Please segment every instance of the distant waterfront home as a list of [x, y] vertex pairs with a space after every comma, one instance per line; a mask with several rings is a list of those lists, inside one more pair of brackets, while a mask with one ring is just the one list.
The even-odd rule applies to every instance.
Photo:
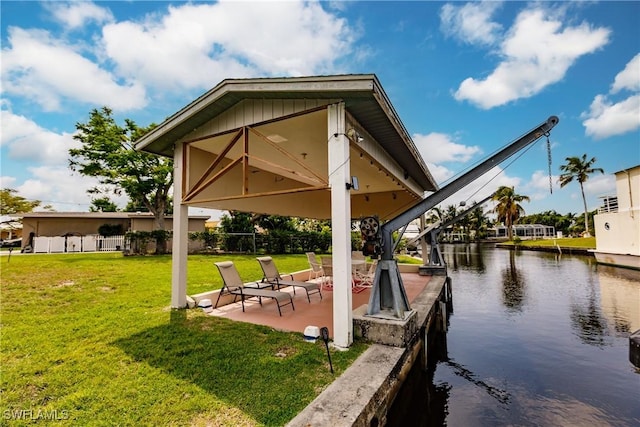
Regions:
[[[99, 229], [104, 226], [109, 226], [113, 229], [121, 229], [123, 234], [130, 231], [152, 231], [154, 222], [152, 213], [116, 212], [35, 212], [22, 214], [23, 239], [22, 248], [30, 245], [35, 252], [61, 252], [80, 251], [81, 245], [79, 238], [90, 236], [100, 236]], [[188, 232], [200, 232], [205, 231], [205, 224], [210, 216], [190, 216], [188, 223]], [[39, 251], [34, 241], [39, 238], [43, 242], [45, 237], [58, 239], [61, 243], [57, 245], [57, 249], [52, 250], [50, 241], [46, 246], [42, 245]], [[165, 229], [171, 232], [173, 225], [172, 216], [168, 214], [165, 218]], [[75, 238], [73, 244], [68, 244], [68, 238]]]
[[[513, 236], [523, 239], [547, 239], [556, 237], [555, 227], [539, 224], [512, 224]], [[488, 230], [488, 237], [500, 239], [503, 238], [507, 238], [507, 228], [504, 226], [497, 226]]]
[[603, 196], [603, 204], [594, 217], [594, 221], [596, 236], [596, 248], [594, 252], [596, 259], [599, 263], [631, 268], [640, 269], [640, 165], [615, 172], [617, 196]]

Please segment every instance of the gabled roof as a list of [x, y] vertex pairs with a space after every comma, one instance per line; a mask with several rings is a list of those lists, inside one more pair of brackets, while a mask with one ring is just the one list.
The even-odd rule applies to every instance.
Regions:
[[614, 172], [614, 175], [621, 174], [619, 173], [624, 173], [636, 170], [636, 169], [640, 169], [640, 165], [636, 165]]
[[435, 191], [438, 187], [374, 73], [373, 74], [341, 75], [279, 78], [226, 79], [170, 117], [135, 143], [137, 149], [173, 158], [173, 149], [174, 143], [242, 101], [249, 99], [288, 99], [292, 100], [313, 99], [340, 101], [344, 102], [347, 110], [383, 148], [406, 172], [412, 179], [426, 191]]

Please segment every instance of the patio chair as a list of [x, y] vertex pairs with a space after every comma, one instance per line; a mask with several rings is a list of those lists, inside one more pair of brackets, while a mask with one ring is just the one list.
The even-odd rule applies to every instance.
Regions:
[[334, 288], [332, 283], [333, 279], [332, 258], [331, 256], [322, 256], [321, 259], [321, 264], [323, 271], [322, 281], [321, 284], [321, 288], [331, 290]]
[[253, 283], [254, 287], [250, 284], [244, 284], [235, 266], [232, 261], [225, 261], [221, 262], [216, 262], [215, 264], [223, 280], [223, 287], [220, 291], [214, 308], [216, 308], [223, 293], [234, 294], [234, 303], [236, 302], [237, 296], [241, 296], [242, 307], [243, 313], [245, 310], [244, 302], [245, 298], [256, 297], [258, 298], [260, 305], [262, 305], [262, 298], [270, 298], [275, 300], [278, 308], [279, 315], [282, 316], [281, 307], [291, 304], [293, 310], [295, 310], [292, 297], [289, 293], [270, 289], [266, 289], [257, 287], [257, 283]]
[[294, 294], [297, 287], [305, 289], [308, 301], [310, 302], [310, 294], [318, 293], [322, 300], [322, 295], [318, 283], [297, 281], [293, 280], [293, 275], [290, 275], [292, 279], [288, 280], [284, 279], [279, 272], [272, 258], [272, 257], [267, 256], [265, 257], [258, 257], [257, 259], [264, 273], [263, 282], [274, 284], [279, 289], [280, 287], [293, 286]]
[[307, 280], [311, 280], [312, 278], [317, 279], [318, 277], [322, 277], [323, 273], [322, 267], [318, 261], [314, 252], [305, 252], [310, 266], [309, 279]]
[[363, 262], [356, 265], [353, 265], [353, 271], [354, 275], [365, 275], [367, 272], [366, 258], [362, 251], [352, 251], [351, 254], [352, 261], [359, 261]]
[[357, 287], [372, 287], [375, 276], [377, 265], [377, 260], [373, 260], [373, 261], [369, 266], [367, 270], [363, 273], [357, 269], [354, 273], [354, 277], [357, 283]]

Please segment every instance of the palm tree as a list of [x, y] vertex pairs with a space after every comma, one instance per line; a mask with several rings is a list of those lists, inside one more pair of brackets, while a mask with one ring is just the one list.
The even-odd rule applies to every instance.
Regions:
[[524, 215], [525, 211], [519, 203], [523, 201], [528, 201], [531, 199], [527, 196], [515, 194], [514, 187], [502, 186], [497, 190], [492, 197], [492, 200], [499, 202], [494, 209], [499, 221], [503, 221], [507, 229], [508, 240], [513, 240], [513, 235], [512, 226], [517, 219], [522, 215]]
[[469, 215], [470, 226], [471, 225], [475, 231], [475, 239], [478, 240], [486, 236], [486, 230], [489, 224], [489, 218], [485, 214], [484, 210], [482, 206], [478, 206], [477, 208], [472, 211]]
[[426, 217], [426, 222], [430, 224], [434, 224], [438, 222], [439, 221], [444, 221], [444, 214], [442, 210], [440, 207], [433, 207], [429, 212], [431, 213]]
[[603, 168], [593, 168], [592, 166], [595, 162], [597, 158], [593, 157], [587, 161], [587, 154], [583, 154], [581, 158], [577, 157], [568, 157], [565, 159], [567, 163], [560, 166], [560, 169], [563, 173], [559, 176], [559, 181], [561, 188], [573, 181], [575, 179], [580, 185], [584, 208], [584, 213], [586, 237], [590, 237], [588, 215], [587, 205], [583, 187], [583, 183], [587, 181], [590, 175], [597, 172], [604, 173]]

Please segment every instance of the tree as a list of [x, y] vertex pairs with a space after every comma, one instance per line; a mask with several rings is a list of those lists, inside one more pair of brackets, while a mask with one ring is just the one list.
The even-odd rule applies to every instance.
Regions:
[[307, 218], [294, 217], [293, 221], [295, 229], [302, 232], [315, 232], [319, 233], [324, 232], [331, 232], [331, 224], [330, 220], [322, 220]]
[[281, 231], [292, 232], [296, 231], [295, 224], [292, 217], [281, 216], [277, 215], [260, 215], [255, 219], [255, 223], [261, 228], [266, 231]]
[[[154, 228], [164, 230], [164, 219], [168, 205], [169, 193], [173, 183], [173, 160], [147, 153], [134, 150], [134, 142], [154, 127], [155, 125], [144, 128], [138, 127], [134, 121], [126, 119], [124, 128], [118, 125], [112, 115], [112, 110], [107, 107], [101, 109], [92, 109], [87, 123], [77, 123], [74, 139], [81, 142], [81, 147], [69, 150], [70, 157], [69, 162], [70, 169], [84, 175], [98, 178], [100, 184], [112, 189], [113, 193], [120, 194], [124, 191], [131, 200], [140, 201], [154, 216]], [[89, 190], [95, 193], [96, 189]]]
[[430, 212], [426, 219], [426, 223], [433, 224], [439, 221], [444, 221], [444, 213], [440, 207], [436, 206], [429, 211]]
[[[17, 195], [17, 191], [13, 189], [0, 189], [0, 214], [5, 215], [23, 213], [32, 212], [35, 208], [40, 207], [42, 202], [39, 200], [28, 200], [21, 196]], [[44, 205], [43, 209], [51, 210], [51, 205]]]
[[[255, 229], [254, 216], [250, 213], [230, 210], [228, 216], [227, 214], [223, 214], [220, 221], [220, 227], [223, 233], [227, 234], [242, 233], [254, 233]], [[253, 246], [253, 238], [251, 237], [240, 235], [232, 235], [230, 236], [226, 236], [225, 241], [226, 250], [231, 251], [241, 251], [249, 247]]]
[[512, 226], [518, 219], [522, 215], [524, 215], [524, 210], [519, 203], [523, 201], [528, 201], [531, 199], [527, 196], [515, 194], [514, 187], [502, 186], [492, 195], [492, 200], [499, 202], [494, 209], [499, 221], [503, 221], [507, 229], [508, 240], [513, 240], [513, 235]]
[[102, 197], [100, 198], [96, 198], [92, 199], [91, 204], [89, 208], [90, 212], [117, 212], [119, 207], [107, 197]]
[[489, 224], [489, 219], [486, 215], [482, 206], [478, 206], [478, 207], [468, 214], [470, 225], [475, 232], [475, 239], [477, 240], [485, 238], [487, 233], [486, 231]]
[[596, 160], [595, 156], [587, 161], [587, 154], [583, 154], [581, 158], [577, 157], [568, 157], [565, 159], [567, 163], [560, 166], [560, 169], [563, 173], [559, 176], [559, 181], [561, 188], [567, 185], [575, 179], [580, 185], [581, 193], [583, 201], [584, 211], [585, 231], [586, 237], [590, 236], [587, 204], [583, 185], [588, 179], [590, 175], [597, 172], [604, 173], [603, 168], [594, 168], [592, 167]]
[[457, 206], [452, 204], [447, 206], [444, 213], [443, 221], [448, 221], [452, 219], [456, 216], [457, 216], [458, 212]]
[[519, 222], [523, 224], [540, 224], [554, 227], [556, 231], [560, 231], [565, 235], [570, 235], [571, 229], [575, 224], [575, 214], [570, 212], [566, 215], [562, 215], [554, 210], [549, 210], [544, 212], [528, 215], [520, 218]]
[[225, 233], [251, 233], [255, 232], [255, 227], [251, 213], [247, 213], [231, 210], [228, 214], [224, 214], [221, 216], [220, 225], [221, 230]]
[[[136, 201], [130, 199], [123, 210], [125, 212], [149, 212], [148, 208], [144, 204], [142, 201]], [[167, 204], [165, 210], [165, 215], [169, 215], [173, 214], [173, 201], [170, 196], [167, 200]]]

